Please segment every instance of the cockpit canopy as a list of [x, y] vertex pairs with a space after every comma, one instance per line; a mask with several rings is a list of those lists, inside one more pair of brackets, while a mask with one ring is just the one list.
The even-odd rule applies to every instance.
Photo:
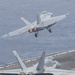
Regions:
[[51, 18], [53, 14], [53, 13], [45, 11], [44, 11], [42, 12], [41, 12], [40, 16], [41, 20], [45, 20]]
[[42, 11], [41, 14], [53, 15], [53, 13], [52, 12]]

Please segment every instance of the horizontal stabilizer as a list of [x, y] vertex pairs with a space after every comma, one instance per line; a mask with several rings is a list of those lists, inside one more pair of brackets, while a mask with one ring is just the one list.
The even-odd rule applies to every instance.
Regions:
[[42, 72], [44, 71], [44, 67], [45, 59], [45, 51], [44, 51], [41, 56], [37, 67], [36, 70]]
[[15, 50], [13, 52], [15, 56], [18, 61], [18, 63], [19, 63], [22, 70], [25, 70], [26, 68], [25, 64], [23, 62], [20, 57]]
[[22, 16], [21, 19], [26, 25], [31, 25], [31, 23], [24, 18]]

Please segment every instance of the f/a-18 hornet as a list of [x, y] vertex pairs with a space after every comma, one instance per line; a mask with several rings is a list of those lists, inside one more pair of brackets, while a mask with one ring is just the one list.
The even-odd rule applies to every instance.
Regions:
[[8, 33], [2, 36], [3, 37], [5, 37], [10, 36], [8, 37], [18, 35], [23, 33], [26, 32], [33, 33], [34, 32], [35, 33], [35, 37], [39, 36], [38, 35], [38, 32], [42, 30], [47, 29], [51, 34], [52, 30], [51, 32], [51, 26], [55, 25], [56, 23], [64, 19], [65, 17], [66, 19], [66, 17], [69, 13], [63, 15], [57, 16], [53, 16], [53, 13], [45, 11], [44, 10], [41, 14], [37, 15], [37, 20], [32, 23], [31, 23], [22, 17], [21, 16], [21, 21], [22, 19], [25, 23], [27, 25], [23, 27], [14, 31]]
[[38, 63], [30, 67], [27, 67], [21, 59], [19, 55], [18, 55], [16, 51], [13, 51], [14, 54], [17, 59], [20, 66], [20, 69], [16, 69], [4, 70], [0, 70], [0, 75], [75, 75], [75, 71], [70, 70], [56, 69], [56, 67], [57, 63], [56, 62], [53, 66], [49, 67], [46, 67], [45, 64], [45, 51], [43, 52], [40, 58]]

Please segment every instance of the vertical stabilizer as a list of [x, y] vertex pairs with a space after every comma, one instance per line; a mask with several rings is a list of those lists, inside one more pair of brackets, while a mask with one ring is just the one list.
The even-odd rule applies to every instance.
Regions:
[[40, 16], [41, 15], [37, 15], [37, 25], [40, 24], [41, 21]]
[[25, 64], [23, 62], [20, 57], [15, 50], [13, 52], [19, 63], [22, 70], [25, 70], [26, 68]]
[[26, 25], [31, 25], [31, 23], [24, 18], [22, 16], [21, 19]]
[[44, 51], [41, 56], [38, 64], [36, 70], [42, 72], [44, 71], [44, 67], [45, 59], [45, 51]]

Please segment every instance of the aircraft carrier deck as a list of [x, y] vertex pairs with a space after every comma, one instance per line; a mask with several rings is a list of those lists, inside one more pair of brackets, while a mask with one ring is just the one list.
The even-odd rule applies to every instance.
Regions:
[[[62, 52], [57, 53], [49, 55], [48, 55], [45, 57], [53, 56], [55, 60], [57, 60], [61, 65], [60, 69], [73, 70], [74, 70], [75, 66], [75, 50], [70, 50], [72, 51]], [[8, 69], [15, 69], [20, 68], [17, 62], [15, 63], [9, 64], [0, 66], [0, 70], [4, 70], [5, 68], [5, 70]], [[38, 56], [37, 58], [29, 59], [31, 60], [26, 60], [24, 61], [27, 67], [29, 67], [37, 63], [39, 58]]]

